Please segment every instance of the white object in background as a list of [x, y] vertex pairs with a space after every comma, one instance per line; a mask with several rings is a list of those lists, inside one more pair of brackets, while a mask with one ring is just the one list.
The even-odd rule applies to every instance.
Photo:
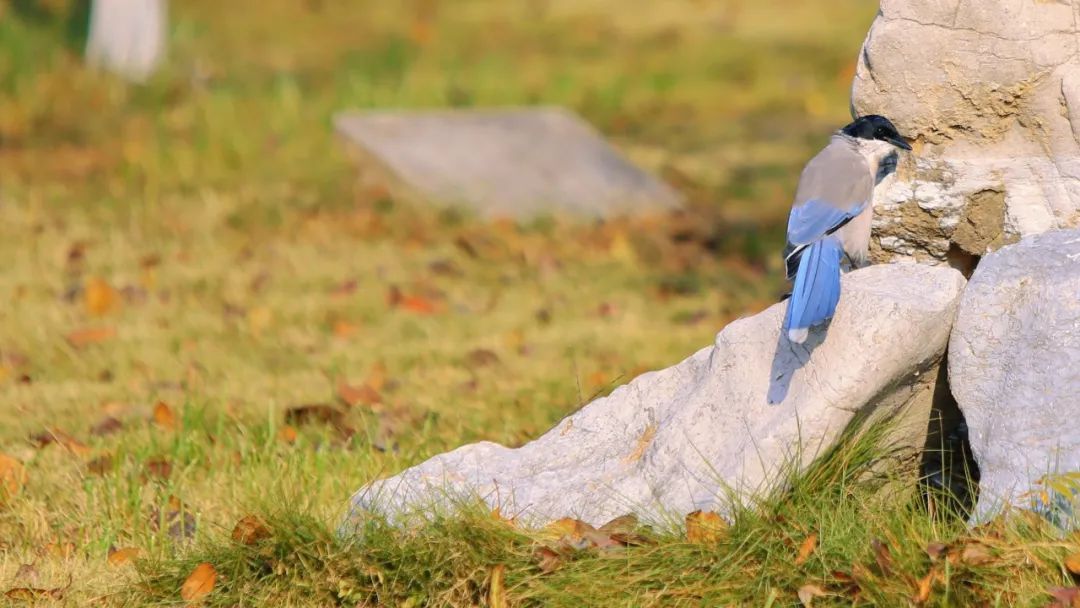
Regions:
[[102, 67], [133, 81], [144, 81], [154, 72], [164, 55], [167, 26], [167, 0], [94, 0], [91, 13], [86, 56], [88, 62]]

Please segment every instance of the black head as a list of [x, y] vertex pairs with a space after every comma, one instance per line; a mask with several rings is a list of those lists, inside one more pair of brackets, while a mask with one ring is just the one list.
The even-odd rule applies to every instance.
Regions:
[[842, 129], [844, 134], [854, 138], [884, 141], [905, 150], [911, 150], [911, 147], [898, 132], [894, 125], [885, 117], [878, 115], [868, 115], [859, 118]]

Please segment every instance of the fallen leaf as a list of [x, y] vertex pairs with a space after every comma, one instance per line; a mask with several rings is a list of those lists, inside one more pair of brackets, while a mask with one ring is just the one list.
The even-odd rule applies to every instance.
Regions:
[[120, 566], [131, 562], [138, 557], [140, 553], [140, 549], [133, 547], [126, 547], [128, 548], [114, 549], [109, 549], [107, 557], [108, 563], [112, 566]]
[[377, 392], [383, 391], [387, 386], [387, 370], [386, 365], [380, 361], [373, 365], [364, 383]]
[[558, 569], [562, 563], [562, 556], [554, 550], [545, 546], [541, 546], [534, 552], [534, 556], [537, 560], [541, 572], [548, 574]]
[[387, 300], [389, 305], [394, 308], [400, 309], [417, 314], [426, 315], [434, 314], [440, 311], [442, 307], [440, 303], [424, 296], [404, 294], [397, 286], [391, 286], [388, 293]]
[[1064, 563], [1069, 572], [1075, 575], [1080, 575], [1080, 553], [1074, 553], [1065, 558]]
[[359, 330], [359, 326], [346, 320], [338, 319], [333, 322], [332, 328], [332, 332], [335, 337], [343, 339], [351, 337]]
[[90, 433], [95, 436], [105, 436], [113, 434], [119, 431], [123, 428], [123, 422], [112, 416], [107, 416], [91, 429]]
[[146, 476], [157, 478], [164, 481], [170, 478], [172, 473], [173, 467], [171, 461], [165, 457], [156, 457], [148, 460], [145, 465]]
[[1065, 588], [1063, 587], [1052, 587], [1047, 589], [1047, 593], [1053, 597], [1054, 601], [1052, 605], [1055, 608], [1077, 608], [1080, 604], [1080, 588], [1074, 587]]
[[932, 589], [933, 582], [937, 575], [936, 571], [932, 568], [928, 574], [916, 582], [916, 591], [912, 598], [913, 603], [920, 605], [926, 603], [929, 599]]
[[83, 290], [84, 307], [89, 314], [95, 316], [102, 316], [116, 309], [120, 303], [120, 294], [103, 279], [99, 277], [94, 277], [88, 280]]
[[86, 328], [73, 331], [66, 335], [66, 339], [70, 345], [76, 348], [81, 348], [89, 345], [102, 343], [115, 337], [116, 333], [115, 329], [111, 327], [96, 327], [92, 328]]
[[114, 469], [114, 461], [111, 455], [106, 454], [90, 460], [87, 464], [87, 471], [92, 474], [102, 476], [110, 472]]
[[893, 561], [889, 547], [880, 540], [875, 538], [871, 542], [871, 546], [873, 550], [875, 559], [879, 569], [883, 575], [888, 576], [892, 573], [892, 565]]
[[217, 572], [211, 564], [205, 562], [199, 564], [186, 579], [181, 588], [180, 592], [181, 598], [187, 601], [193, 601], [206, 596], [213, 590], [217, 577]]
[[500, 363], [498, 355], [494, 352], [490, 350], [481, 348], [470, 351], [466, 354], [465, 363], [471, 367], [484, 367]]
[[824, 597], [828, 595], [825, 591], [818, 586], [813, 584], [805, 584], [798, 589], [797, 594], [801, 604], [807, 608], [811, 608], [814, 599], [820, 597]]
[[960, 554], [960, 561], [964, 564], [971, 566], [977, 566], [989, 563], [992, 559], [992, 555], [987, 547], [979, 543], [971, 543], [963, 548]]
[[298, 433], [295, 427], [288, 425], [283, 425], [278, 431], [277, 435], [280, 440], [290, 445], [295, 443], [298, 438]]
[[811, 533], [803, 542], [799, 548], [795, 562], [795, 566], [800, 566], [805, 563], [815, 550], [817, 546], [818, 537], [817, 533]]
[[346, 405], [354, 407], [358, 405], [371, 405], [382, 403], [382, 396], [374, 389], [366, 384], [358, 386], [351, 385], [344, 380], [339, 380], [337, 387], [337, 395]]
[[154, 423], [161, 428], [169, 430], [175, 429], [177, 425], [176, 415], [171, 407], [163, 401], [158, 401], [153, 408], [152, 418]]
[[692, 543], [699, 544], [713, 544], [718, 542], [723, 536], [727, 528], [727, 524], [717, 512], [697, 510], [688, 514], [685, 519], [687, 540]]
[[232, 531], [231, 537], [233, 541], [245, 545], [253, 545], [270, 536], [270, 532], [264, 521], [256, 515], [247, 515], [239, 520]]
[[9, 599], [14, 600], [31, 603], [43, 599], [48, 599], [59, 600], [63, 598], [65, 588], [46, 589], [25, 587], [11, 588], [5, 592], [5, 597]]
[[489, 587], [488, 604], [489, 608], [507, 608], [507, 600], [505, 588], [505, 566], [501, 564], [492, 568]]
[[0, 453], [0, 500], [18, 494], [26, 480], [27, 475], [24, 467], [21, 462], [1, 452]]
[[925, 551], [932, 561], [937, 561], [944, 555], [947, 553], [948, 547], [944, 543], [936, 542], [930, 542], [926, 547]]
[[345, 437], [351, 437], [355, 432], [351, 427], [347, 425], [344, 412], [336, 407], [325, 404], [309, 404], [289, 408], [285, 414], [285, 423], [299, 426], [319, 423], [331, 426], [341, 435]]
[[52, 444], [58, 445], [66, 450], [80, 457], [88, 455], [91, 451], [89, 447], [65, 432], [59, 429], [46, 429], [45, 431], [36, 435], [31, 438], [41, 449]]

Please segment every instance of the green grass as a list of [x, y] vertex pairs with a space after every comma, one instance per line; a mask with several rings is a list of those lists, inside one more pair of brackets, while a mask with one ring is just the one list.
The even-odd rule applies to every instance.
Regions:
[[[169, 63], [148, 85], [135, 88], [81, 67], [70, 17], [79, 3], [54, 0], [30, 17], [16, 9], [26, 2], [0, 1], [0, 451], [20, 463], [25, 483], [0, 486], [0, 588], [63, 589], [61, 605], [178, 605], [181, 583], [197, 562], [210, 561], [220, 573], [211, 605], [485, 605], [494, 566], [504, 564], [510, 605], [793, 605], [798, 587], [813, 582], [832, 594], [816, 604], [853, 603], [834, 569], [858, 578], [861, 605], [905, 605], [930, 567], [926, 542], [985, 543], [994, 555], [987, 565], [942, 567], [930, 601], [936, 605], [1043, 605], [1046, 586], [1071, 584], [1059, 561], [1076, 543], [1023, 521], [972, 531], [928, 517], [917, 500], [875, 501], [875, 483], [850, 484], [861, 458], [838, 457], [759, 509], [741, 509], [721, 543], [689, 544], [680, 528], [644, 531], [648, 544], [610, 552], [582, 551], [544, 575], [534, 557], [538, 534], [507, 526], [478, 509], [403, 531], [370, 522], [361, 544], [334, 536], [353, 490], [461, 443], [485, 439], [516, 446], [535, 437], [569, 412], [645, 370], [671, 365], [708, 342], [727, 321], [769, 306], [783, 287], [778, 258], [787, 206], [801, 164], [845, 118], [853, 59], [875, 8], [865, 0], [616, 2], [612, 0], [347, 2], [174, 2]], [[564, 104], [583, 114], [635, 161], [675, 182], [692, 203], [684, 214], [586, 226], [555, 217], [520, 227], [405, 206], [361, 188], [329, 125], [334, 111], [358, 107], [490, 106], [527, 103]], [[228, 540], [236, 520], [253, 512], [267, 519], [272, 537], [250, 548]], [[342, 420], [300, 424], [287, 413], [303, 404], [332, 404], [346, 411]], [[381, 404], [342, 407], [340, 381], [379, 386]], [[874, 537], [887, 541], [895, 562], [892, 575], [879, 570], [870, 545]], [[813, 532], [821, 545], [804, 565], [793, 565], [798, 546]], [[138, 564], [109, 565], [109, 549], [138, 547]], [[104, 341], [73, 346], [72, 331], [108, 329]], [[158, 401], [177, 417], [172, 427], [151, 421]], [[395, 290], [434, 311], [422, 315], [394, 301]], [[90, 430], [108, 415], [122, 423], [111, 435]], [[48, 429], [75, 438], [46, 445], [34, 438]], [[168, 529], [190, 517], [194, 534]]]

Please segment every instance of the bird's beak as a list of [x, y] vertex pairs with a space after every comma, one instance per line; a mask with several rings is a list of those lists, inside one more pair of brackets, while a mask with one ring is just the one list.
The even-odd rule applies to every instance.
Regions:
[[899, 148], [909, 151], [913, 150], [912, 149], [911, 145], [903, 139], [898, 137], [899, 138], [888, 138], [887, 141], [891, 144]]

